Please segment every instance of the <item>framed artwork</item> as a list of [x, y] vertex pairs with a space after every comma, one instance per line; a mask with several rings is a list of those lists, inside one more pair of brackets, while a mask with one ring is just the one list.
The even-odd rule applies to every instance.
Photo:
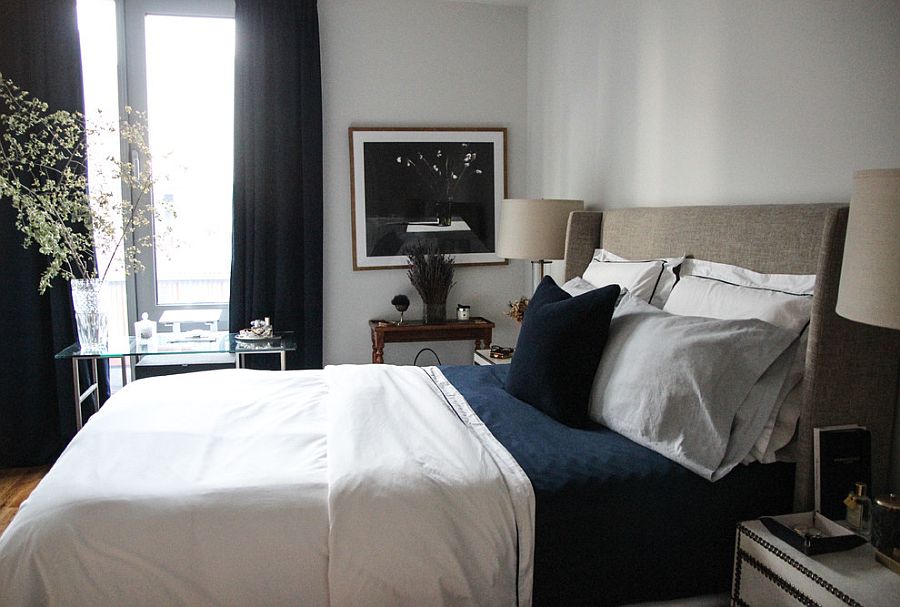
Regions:
[[349, 131], [351, 162], [351, 191], [354, 270], [402, 268], [408, 264], [404, 249], [411, 243], [424, 240], [434, 242], [441, 252], [452, 255], [459, 265], [506, 264], [506, 260], [496, 255], [499, 210], [502, 199], [506, 196], [506, 128], [381, 128], [351, 127]]

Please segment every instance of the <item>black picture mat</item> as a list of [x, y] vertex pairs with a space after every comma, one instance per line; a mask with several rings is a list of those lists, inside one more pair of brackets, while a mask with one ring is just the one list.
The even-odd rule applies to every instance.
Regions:
[[[366, 242], [366, 254], [372, 258], [402, 255], [405, 246], [416, 239], [434, 240], [441, 251], [449, 254], [488, 253], [495, 250], [495, 207], [494, 142], [413, 142], [395, 141], [391, 142], [367, 142], [363, 143], [364, 159]], [[462, 231], [408, 233], [409, 223], [434, 223], [438, 214], [438, 204], [447, 200], [449, 195], [442, 180], [430, 180], [426, 168], [436, 163], [443, 174], [453, 169], [458, 175], [465, 169], [461, 163], [468, 152], [477, 155], [451, 195], [450, 212], [452, 219], [464, 221], [471, 229]], [[415, 166], [410, 166], [406, 159], [412, 160]]]

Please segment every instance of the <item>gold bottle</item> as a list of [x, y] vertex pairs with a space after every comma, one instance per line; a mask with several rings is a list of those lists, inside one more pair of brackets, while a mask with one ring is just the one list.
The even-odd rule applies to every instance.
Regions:
[[858, 482], [855, 486], [855, 491], [850, 493], [844, 502], [847, 507], [847, 514], [846, 518], [848, 526], [864, 537], [868, 537], [871, 527], [871, 500], [866, 494], [867, 487], [865, 483]]

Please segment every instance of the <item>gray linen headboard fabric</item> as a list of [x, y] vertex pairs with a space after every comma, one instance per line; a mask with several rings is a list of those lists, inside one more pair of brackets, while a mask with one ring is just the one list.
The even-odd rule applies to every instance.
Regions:
[[809, 335], [802, 408], [797, 434], [783, 452], [797, 462], [794, 495], [795, 511], [812, 510], [814, 502], [813, 427], [857, 423], [871, 430], [873, 492], [887, 493], [900, 361], [900, 333], [853, 322], [836, 315], [835, 309], [848, 213], [848, 205], [832, 204], [807, 205], [709, 206], [616, 209], [599, 212], [582, 211], [571, 213], [567, 230], [565, 278], [580, 276], [590, 262], [594, 249], [601, 246], [625, 258], [638, 259], [682, 255], [741, 266], [763, 273], [816, 274], [817, 278]]

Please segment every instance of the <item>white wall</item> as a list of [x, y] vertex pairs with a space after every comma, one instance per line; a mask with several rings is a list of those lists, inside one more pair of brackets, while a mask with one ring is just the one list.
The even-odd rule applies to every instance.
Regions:
[[[900, 167], [900, 4], [894, 0], [826, 2], [818, 0], [719, 1], [547, 0], [531, 4], [528, 22], [528, 195], [584, 198], [591, 208], [696, 204], [785, 203], [849, 201], [854, 169]], [[893, 487], [900, 490], [900, 406], [895, 437]]]
[[[412, 303], [407, 318], [421, 317], [421, 301], [402, 270], [352, 272], [350, 187], [348, 130], [349, 126], [498, 126], [508, 128], [508, 196], [522, 196], [526, 175], [526, 60], [527, 10], [523, 7], [426, 0], [322, 0], [319, 5], [323, 82], [324, 129], [325, 277], [325, 363], [369, 362], [372, 356], [367, 319], [398, 317], [389, 300], [397, 293], [407, 293]], [[456, 303], [470, 303], [473, 315], [485, 316], [498, 324], [493, 341], [503, 344], [515, 344], [516, 324], [502, 315], [509, 300], [523, 295], [527, 273], [521, 262], [506, 266], [457, 268], [457, 286], [451, 291], [447, 312], [455, 313]], [[385, 350], [385, 361], [408, 365], [422, 346], [434, 347], [444, 363], [471, 363], [471, 343], [446, 342], [438, 344], [389, 344]]]
[[866, 1], [823, 2], [819, 0], [717, 1], [702, 0], [656, 1], [550, 0], [533, 4], [529, 13], [529, 191], [546, 195], [583, 197], [594, 206], [607, 206], [848, 201], [853, 169], [900, 166], [900, 3]]

